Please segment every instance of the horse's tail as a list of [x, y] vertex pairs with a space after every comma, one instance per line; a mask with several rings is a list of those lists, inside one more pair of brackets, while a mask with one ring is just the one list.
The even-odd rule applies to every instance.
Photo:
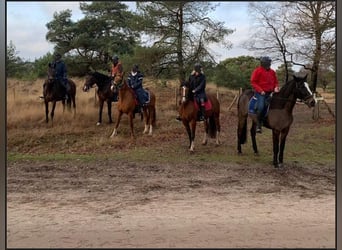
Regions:
[[208, 130], [208, 134], [210, 137], [211, 138], [216, 138], [217, 131], [217, 127], [216, 125], [214, 116], [210, 116], [209, 119]]

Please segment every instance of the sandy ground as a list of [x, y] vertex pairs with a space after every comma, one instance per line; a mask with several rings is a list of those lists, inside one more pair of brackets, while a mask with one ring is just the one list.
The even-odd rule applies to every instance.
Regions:
[[167, 164], [162, 165], [115, 162], [82, 163], [76, 161], [61, 164], [51, 162], [35, 164], [30, 162], [9, 164], [7, 172], [7, 248], [125, 248], [129, 247], [150, 248], [184, 247], [212, 248], [335, 248], [335, 166], [304, 166], [296, 162], [279, 171], [269, 166], [256, 165], [250, 166], [219, 164], [214, 166], [200, 165], [195, 166], [187, 163], [181, 165]]

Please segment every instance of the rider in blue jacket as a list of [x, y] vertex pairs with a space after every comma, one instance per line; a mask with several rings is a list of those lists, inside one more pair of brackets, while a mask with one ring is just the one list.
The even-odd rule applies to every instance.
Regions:
[[148, 101], [148, 94], [144, 89], [142, 84], [143, 82], [143, 75], [140, 71], [138, 65], [134, 65], [132, 68], [132, 70], [129, 74], [128, 78], [127, 79], [128, 86], [133, 89], [137, 97], [139, 103], [139, 107], [138, 110], [141, 111], [141, 107]]

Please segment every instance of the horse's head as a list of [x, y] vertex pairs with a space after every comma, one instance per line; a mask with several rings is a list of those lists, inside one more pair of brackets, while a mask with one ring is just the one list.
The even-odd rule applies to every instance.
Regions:
[[55, 64], [53, 63], [49, 63], [48, 66], [47, 74], [48, 80], [55, 80], [56, 78], [56, 73]]
[[305, 77], [301, 77], [293, 76], [293, 79], [296, 85], [296, 97], [301, 100], [309, 107], [314, 107], [316, 103], [316, 101], [311, 91], [307, 82], [307, 75], [303, 76]]
[[184, 103], [188, 101], [189, 97], [189, 82], [187, 81], [182, 81], [180, 85], [180, 89], [181, 103]]
[[92, 88], [97, 82], [96, 76], [95, 73], [97, 72], [91, 72], [87, 73], [83, 87], [83, 91], [85, 92], [88, 92], [90, 88]]

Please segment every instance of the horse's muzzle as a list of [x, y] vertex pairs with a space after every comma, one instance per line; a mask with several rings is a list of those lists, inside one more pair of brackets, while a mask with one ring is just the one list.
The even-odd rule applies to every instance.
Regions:
[[309, 96], [311, 97], [305, 99], [304, 102], [308, 107], [313, 107], [315, 106], [317, 101], [316, 100], [313, 96]]

